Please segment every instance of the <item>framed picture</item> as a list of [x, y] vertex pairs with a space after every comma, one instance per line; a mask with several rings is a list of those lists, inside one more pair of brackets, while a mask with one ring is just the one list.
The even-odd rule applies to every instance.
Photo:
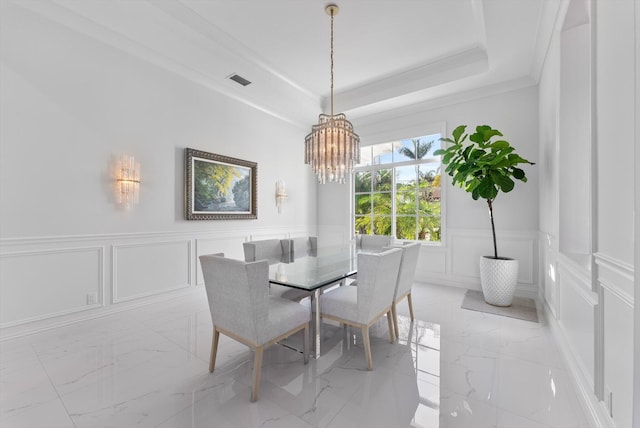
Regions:
[[185, 157], [186, 163], [185, 208], [185, 215], [187, 220], [218, 220], [257, 219], [257, 163], [210, 153], [189, 148], [186, 148]]

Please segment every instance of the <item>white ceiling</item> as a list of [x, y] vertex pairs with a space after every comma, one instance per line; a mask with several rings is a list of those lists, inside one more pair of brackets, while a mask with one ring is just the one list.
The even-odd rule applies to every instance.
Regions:
[[[324, 10], [329, 1], [307, 0], [51, 0], [15, 3], [80, 32], [301, 127], [309, 128], [328, 101], [330, 82], [330, 19]], [[561, 0], [342, 0], [334, 22], [335, 60], [335, 112], [344, 112], [351, 119], [458, 95], [503, 87], [527, 86], [537, 82]], [[227, 78], [235, 72], [253, 83], [245, 88]]]

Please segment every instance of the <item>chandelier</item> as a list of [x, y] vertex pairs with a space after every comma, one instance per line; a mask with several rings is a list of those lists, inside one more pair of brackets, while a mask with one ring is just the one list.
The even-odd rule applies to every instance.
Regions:
[[334, 16], [339, 12], [338, 5], [330, 4], [324, 9], [331, 18], [331, 90], [330, 94], [331, 108], [331, 115], [320, 114], [318, 124], [312, 126], [312, 132], [305, 137], [305, 164], [311, 164], [312, 169], [318, 178], [318, 182], [324, 184], [327, 180], [341, 183], [345, 183], [345, 176], [352, 172], [354, 164], [360, 162], [359, 137], [353, 130], [353, 125], [348, 121], [343, 113], [334, 115], [334, 55], [333, 38]]

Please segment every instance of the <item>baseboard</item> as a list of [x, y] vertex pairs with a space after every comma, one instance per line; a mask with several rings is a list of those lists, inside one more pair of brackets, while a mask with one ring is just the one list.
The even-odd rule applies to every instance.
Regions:
[[561, 327], [553, 316], [551, 310], [545, 302], [544, 305], [544, 313], [550, 329], [560, 352], [563, 357], [570, 378], [574, 385], [578, 394], [578, 398], [592, 427], [597, 428], [617, 428], [608, 415], [603, 403], [598, 400], [593, 391], [589, 381], [584, 378], [579, 368], [580, 364], [574, 357], [568, 345]]

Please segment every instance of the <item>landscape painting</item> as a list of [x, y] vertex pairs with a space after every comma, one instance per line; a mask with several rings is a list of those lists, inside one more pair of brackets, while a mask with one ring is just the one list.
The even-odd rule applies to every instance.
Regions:
[[245, 219], [257, 219], [256, 197], [257, 163], [187, 148], [185, 157], [186, 163], [185, 214], [187, 220]]

